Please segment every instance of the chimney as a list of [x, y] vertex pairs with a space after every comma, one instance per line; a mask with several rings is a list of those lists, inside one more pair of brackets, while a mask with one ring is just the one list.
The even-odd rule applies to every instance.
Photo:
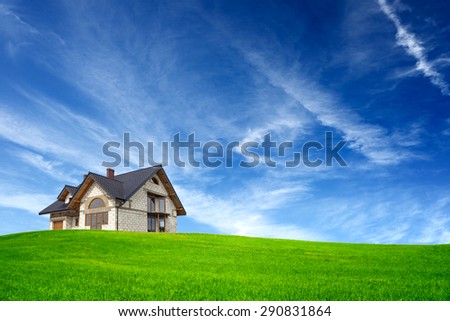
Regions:
[[106, 170], [106, 176], [109, 178], [114, 179], [114, 175], [115, 175], [114, 169], [108, 168]]

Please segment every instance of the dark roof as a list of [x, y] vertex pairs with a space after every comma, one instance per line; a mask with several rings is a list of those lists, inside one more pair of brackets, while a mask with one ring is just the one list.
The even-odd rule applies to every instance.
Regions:
[[110, 196], [114, 198], [123, 200], [127, 200], [141, 187], [163, 167], [160, 166], [155, 166], [117, 175], [113, 179], [108, 177], [93, 173], [88, 173]]
[[63, 201], [58, 201], [58, 200], [56, 201], [38, 213], [41, 214], [46, 214], [56, 212], [66, 211], [68, 208], [68, 202], [67, 204]]
[[60, 199], [61, 195], [67, 190], [72, 196], [75, 194], [78, 189], [79, 186], [77, 187], [69, 185], [65, 185], [58, 196], [57, 199]]
[[98, 174], [93, 173], [89, 173], [88, 177], [89, 176], [93, 178], [95, 182], [99, 184], [107, 194], [114, 198], [125, 200], [124, 195], [123, 183], [120, 181], [116, 179], [112, 179]]
[[123, 183], [123, 198], [121, 199], [127, 200], [141, 187], [163, 167], [159, 165], [153, 167], [145, 168], [127, 173], [121, 174], [115, 176], [115, 180], [117, 180]]
[[78, 187], [67, 185], [64, 187], [67, 188], [67, 189], [72, 196], [75, 194], [78, 189]]
[[[113, 178], [109, 178], [98, 174], [89, 172], [82, 184], [77, 187], [66, 185], [63, 189], [63, 192], [66, 188], [72, 195], [74, 200], [76, 194], [88, 177], [92, 178], [107, 194], [113, 198], [125, 201], [127, 200], [152, 177], [162, 168], [161, 164], [156, 166], [145, 168], [122, 174], [117, 175]], [[40, 212], [39, 214], [45, 214], [55, 212], [68, 210], [68, 207], [72, 200], [67, 204], [62, 201], [57, 201], [52, 204]]]

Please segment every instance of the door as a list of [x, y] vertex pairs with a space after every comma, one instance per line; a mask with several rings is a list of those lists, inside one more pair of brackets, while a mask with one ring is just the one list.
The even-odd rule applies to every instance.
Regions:
[[57, 221], [53, 222], [53, 230], [62, 230], [63, 228], [63, 221]]
[[92, 225], [91, 229], [97, 229], [101, 230], [102, 228], [102, 223], [103, 213], [92, 214]]

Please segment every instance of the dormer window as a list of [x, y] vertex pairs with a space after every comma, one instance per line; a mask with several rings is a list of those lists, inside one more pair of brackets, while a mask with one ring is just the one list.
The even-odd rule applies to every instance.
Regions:
[[70, 194], [68, 194], [65, 199], [65, 204], [68, 204], [72, 198], [72, 195]]

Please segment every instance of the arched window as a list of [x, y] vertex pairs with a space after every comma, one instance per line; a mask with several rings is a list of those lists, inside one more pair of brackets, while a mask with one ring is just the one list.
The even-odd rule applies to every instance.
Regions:
[[89, 209], [93, 209], [101, 207], [105, 207], [105, 204], [102, 199], [98, 198], [94, 198], [96, 199], [93, 199], [89, 205]]
[[93, 229], [102, 229], [102, 225], [108, 225], [108, 214], [105, 202], [100, 198], [94, 198], [89, 204], [87, 211], [85, 215], [85, 226], [89, 226]]

